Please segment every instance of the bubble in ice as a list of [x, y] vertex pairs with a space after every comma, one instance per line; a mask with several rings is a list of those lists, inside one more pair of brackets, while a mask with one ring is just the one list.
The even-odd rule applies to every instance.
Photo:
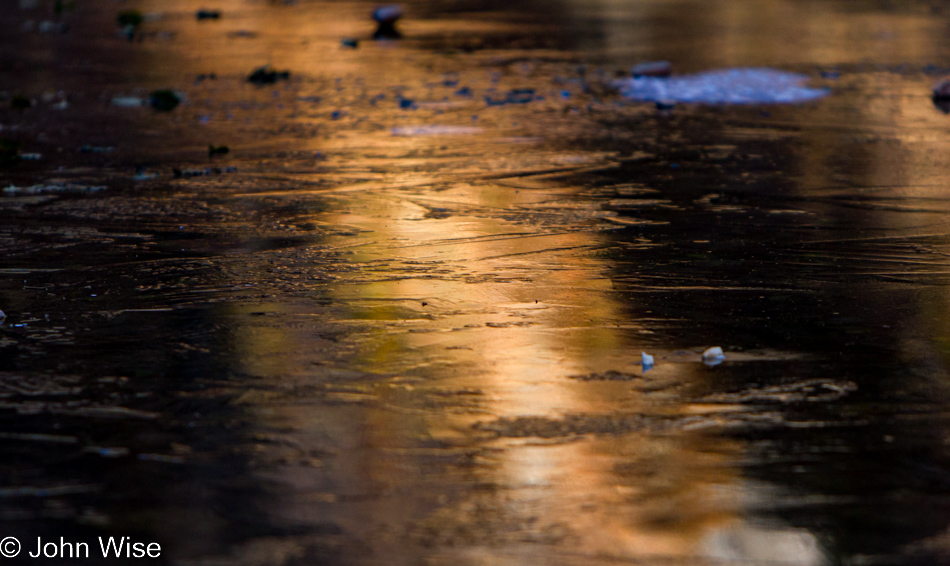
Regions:
[[619, 80], [614, 83], [623, 95], [634, 100], [661, 103], [751, 104], [800, 103], [819, 99], [829, 94], [829, 89], [806, 87], [809, 76], [767, 68], [727, 68], [670, 77], [643, 76]]

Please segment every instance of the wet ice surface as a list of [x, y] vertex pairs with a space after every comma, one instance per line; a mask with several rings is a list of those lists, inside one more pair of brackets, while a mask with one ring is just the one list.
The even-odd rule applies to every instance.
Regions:
[[[929, 103], [929, 89], [940, 69], [946, 16], [915, 5], [890, 13], [833, 3], [765, 2], [769, 10], [728, 19], [733, 2], [567, 5], [563, 11], [520, 2], [499, 13], [471, 3], [456, 14], [424, 3], [407, 5], [401, 42], [372, 42], [371, 5], [233, 2], [216, 21], [196, 22], [197, 2], [142, 2], [148, 18], [136, 43], [114, 37], [115, 3], [89, 1], [67, 16], [69, 34], [27, 32], [23, 22], [53, 17], [38, 7], [1, 20], [0, 77], [11, 91], [37, 100], [27, 111], [0, 109], [0, 135], [45, 158], [0, 169], [0, 224], [0, 494], [1, 533], [27, 540], [124, 535], [161, 542], [166, 563], [209, 564], [928, 564], [948, 562], [947, 285], [946, 117]], [[685, 106], [666, 113], [613, 92], [614, 69], [666, 57], [685, 72], [745, 65], [803, 72], [832, 95], [802, 106]], [[171, 113], [111, 105], [116, 96], [140, 97], [159, 89], [182, 91], [185, 101]], [[274, 85], [252, 86], [246, 76], [266, 61], [292, 74]], [[702, 353], [716, 346], [725, 358], [710, 368]], [[789, 48], [808, 29], [810, 50]], [[357, 50], [339, 46], [343, 36], [361, 38]], [[653, 356], [654, 367], [644, 374], [642, 351]], [[208, 144], [231, 150], [210, 160]], [[61, 89], [70, 106], [56, 109]]]
[[746, 104], [791, 104], [817, 100], [829, 94], [829, 89], [807, 88], [809, 76], [763, 68], [739, 68], [714, 70], [688, 75], [661, 78], [653, 77], [640, 77], [617, 81], [617, 85], [623, 95], [634, 100], [667, 103]]

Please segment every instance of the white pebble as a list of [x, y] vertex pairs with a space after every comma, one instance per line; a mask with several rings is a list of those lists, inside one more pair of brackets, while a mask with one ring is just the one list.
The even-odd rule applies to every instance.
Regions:
[[703, 363], [709, 366], [714, 366], [719, 364], [726, 358], [721, 347], [715, 346], [717, 347], [711, 347], [705, 350], [702, 354]]

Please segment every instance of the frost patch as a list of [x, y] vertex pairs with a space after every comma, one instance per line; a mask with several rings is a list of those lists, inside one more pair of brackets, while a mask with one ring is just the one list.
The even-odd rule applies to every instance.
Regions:
[[30, 195], [43, 194], [66, 193], [95, 193], [105, 190], [106, 186], [91, 186], [69, 183], [64, 184], [49, 184], [47, 185], [39, 184], [26, 187], [20, 187], [12, 185], [6, 187], [2, 189], [3, 193], [9, 195]]
[[635, 100], [665, 103], [748, 104], [779, 104], [800, 103], [819, 99], [829, 94], [829, 89], [806, 87], [809, 76], [766, 68], [731, 68], [666, 78], [645, 76], [617, 81], [616, 85], [624, 96]]
[[422, 136], [431, 135], [435, 136], [442, 135], [468, 135], [481, 133], [482, 129], [478, 127], [464, 126], [440, 125], [424, 125], [420, 126], [397, 127], [392, 129], [393, 136]]

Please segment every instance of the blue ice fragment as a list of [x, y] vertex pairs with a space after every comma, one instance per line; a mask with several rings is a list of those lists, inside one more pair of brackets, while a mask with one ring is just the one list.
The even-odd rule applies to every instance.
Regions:
[[472, 90], [468, 87], [467, 86], [461, 88], [454, 92], [456, 96], [465, 97], [471, 97], [472, 95]]
[[560, 94], [562, 98], [566, 99], [571, 97], [571, 95], [570, 91], [566, 90], [562, 90]]
[[644, 77], [620, 80], [616, 84], [624, 96], [635, 100], [668, 103], [751, 104], [799, 103], [819, 99], [829, 94], [829, 89], [817, 89], [804, 86], [808, 76], [766, 68], [731, 68], [666, 78]]
[[400, 98], [399, 105], [400, 109], [413, 109], [417, 107], [414, 100], [404, 98]]
[[96, 453], [105, 458], [117, 458], [125, 456], [129, 454], [128, 448], [122, 447], [87, 447], [86, 452]]
[[511, 89], [503, 99], [494, 99], [487, 95], [483, 98], [488, 106], [498, 106], [508, 104], [525, 104], [535, 100], [535, 93], [534, 89]]
[[509, 103], [527, 103], [533, 100], [535, 92], [534, 89], [514, 89], [509, 91], [506, 98]]

